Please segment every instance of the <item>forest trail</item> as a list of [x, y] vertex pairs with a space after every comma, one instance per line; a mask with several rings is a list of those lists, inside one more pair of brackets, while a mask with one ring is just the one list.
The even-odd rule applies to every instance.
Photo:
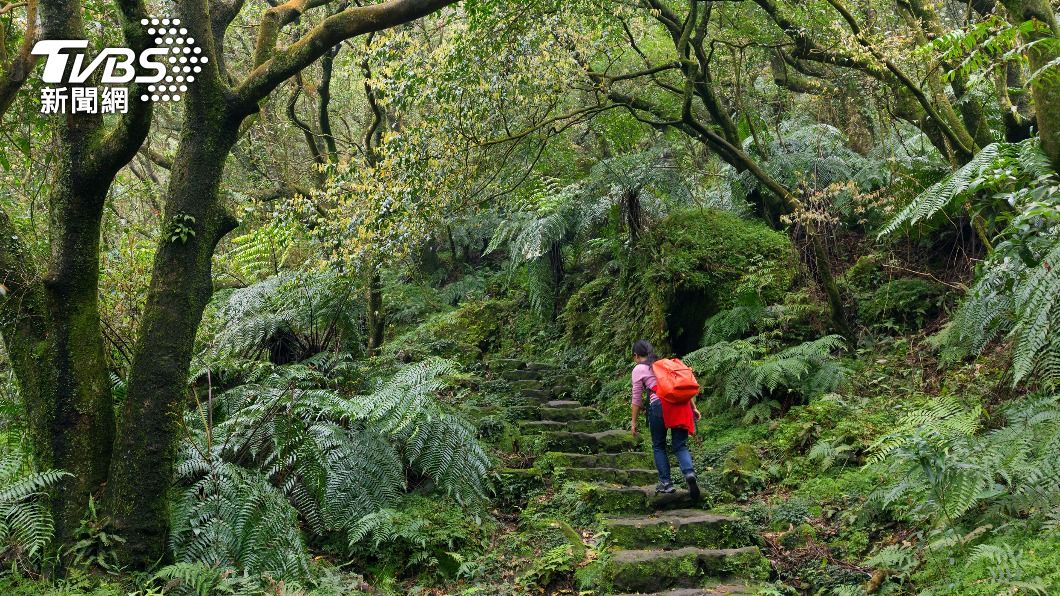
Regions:
[[614, 428], [596, 408], [571, 399], [555, 399], [569, 393], [562, 370], [550, 365], [502, 358], [490, 364], [495, 377], [515, 390], [513, 400], [507, 404], [508, 414], [518, 418], [519, 433], [512, 450], [538, 454], [532, 469], [541, 472], [542, 480], [556, 487], [565, 482], [581, 483], [579, 490], [583, 504], [596, 514], [595, 535], [607, 543], [595, 545], [602, 553], [597, 585], [583, 586], [604, 593], [648, 593], [685, 596], [709, 594], [755, 594], [757, 580], [768, 578], [771, 566], [754, 542], [754, 538], [739, 528], [736, 518], [707, 511], [682, 488], [672, 494], [655, 494], [654, 485], [657, 480], [647, 432], [636, 438], [627, 430]]

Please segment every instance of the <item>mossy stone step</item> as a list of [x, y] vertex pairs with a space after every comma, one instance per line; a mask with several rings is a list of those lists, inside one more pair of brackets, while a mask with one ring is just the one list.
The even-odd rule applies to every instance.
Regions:
[[576, 408], [584, 406], [581, 402], [572, 400], [551, 400], [544, 403], [543, 406], [551, 408]]
[[685, 547], [674, 550], [621, 550], [613, 552], [604, 567], [602, 578], [604, 586], [617, 590], [638, 592], [656, 592], [673, 588], [689, 588], [706, 586], [715, 580], [732, 577], [750, 580], [766, 579], [770, 572], [770, 563], [755, 546], [733, 549], [706, 549], [694, 547]]
[[552, 400], [554, 397], [550, 389], [524, 389], [519, 392], [523, 397], [532, 400], [538, 404], [542, 404]]
[[610, 430], [602, 432], [591, 433], [558, 431], [545, 433], [546, 441], [545, 446], [547, 451], [571, 451], [587, 453], [616, 453], [637, 450], [641, 444], [628, 431], [618, 430]]
[[567, 422], [548, 420], [521, 420], [517, 424], [522, 435], [539, 433], [547, 431], [562, 431], [567, 430]]
[[519, 405], [517, 406], [510, 406], [506, 408], [506, 415], [508, 420], [523, 421], [540, 421], [540, 407], [536, 405]]
[[608, 429], [610, 425], [606, 420], [598, 419], [585, 419], [583, 420], [523, 420], [518, 422], [518, 426], [523, 434], [530, 434], [548, 431], [564, 431], [586, 433], [594, 433], [604, 431]]
[[578, 488], [579, 497], [591, 510], [606, 514], [645, 514], [657, 511], [693, 507], [698, 503], [684, 490], [678, 490], [674, 493], [664, 494], [656, 494], [654, 485], [644, 486], [622, 486], [615, 484], [589, 484]]
[[[663, 592], [654, 592], [649, 596], [749, 596], [760, 593], [766, 586], [759, 582], [726, 581], [716, 583], [712, 582], [702, 587], [667, 590]], [[634, 594], [624, 594], [618, 596], [637, 596]]]
[[753, 538], [739, 529], [736, 518], [693, 509], [680, 509], [655, 513], [649, 516], [625, 516], [604, 518], [601, 522], [602, 528], [609, 532], [612, 544], [623, 549], [668, 548], [691, 546], [707, 548], [728, 548], [747, 546]]
[[540, 408], [541, 420], [554, 420], [559, 421], [580, 420], [596, 418], [600, 418], [600, 413], [596, 408], [588, 406], [555, 408], [546, 406]]
[[545, 467], [558, 468], [609, 468], [642, 469], [654, 468], [654, 462], [651, 455], [643, 452], [603, 453], [591, 454], [552, 451], [545, 454], [542, 458]]
[[511, 381], [512, 388], [521, 392], [537, 390], [542, 390], [544, 387], [542, 381], [535, 379], [524, 379], [524, 380]]
[[540, 381], [539, 373], [527, 370], [506, 370], [499, 373], [499, 375], [502, 379], [513, 382], [532, 380], [533, 381]]
[[504, 371], [521, 369], [526, 367], [526, 363], [523, 361], [518, 359], [502, 358], [497, 358], [489, 361], [488, 365], [491, 370], [496, 371]]
[[553, 473], [557, 478], [564, 479], [586, 481], [600, 481], [623, 485], [632, 485], [637, 486], [656, 481], [658, 475], [656, 469], [633, 469], [598, 467], [585, 468], [573, 467], [562, 467], [555, 469]]
[[541, 371], [550, 372], [554, 373], [560, 370], [558, 366], [554, 364], [549, 363], [535, 362], [529, 362], [525, 364], [525, 369], [533, 371]]

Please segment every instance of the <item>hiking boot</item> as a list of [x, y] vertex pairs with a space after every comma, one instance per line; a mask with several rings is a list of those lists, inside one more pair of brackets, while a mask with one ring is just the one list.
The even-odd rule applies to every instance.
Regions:
[[657, 485], [655, 490], [656, 494], [668, 494], [675, 493], [676, 490], [672, 482], [662, 482], [660, 481]]
[[701, 495], [700, 489], [698, 485], [696, 476], [693, 472], [685, 476], [685, 481], [689, 491], [690, 497], [694, 500], [699, 500]]

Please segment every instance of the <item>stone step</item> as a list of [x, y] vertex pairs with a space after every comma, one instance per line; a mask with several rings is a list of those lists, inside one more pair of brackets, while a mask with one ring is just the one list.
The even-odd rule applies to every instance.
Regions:
[[540, 376], [538, 372], [527, 370], [506, 370], [501, 372], [499, 376], [503, 379], [511, 382], [526, 381], [540, 381]]
[[562, 431], [567, 430], [567, 422], [547, 420], [519, 420], [517, 423], [521, 434], [526, 435], [531, 434], [535, 434], [547, 431]]
[[747, 546], [753, 538], [739, 528], [737, 518], [693, 509], [678, 509], [647, 515], [608, 517], [601, 520], [601, 527], [610, 534], [611, 544], [624, 549], [671, 548], [690, 546], [705, 548], [729, 548]]
[[563, 431], [585, 433], [595, 433], [604, 431], [610, 428], [610, 424], [606, 420], [600, 419], [587, 419], [583, 420], [570, 420], [566, 421], [552, 420], [527, 420], [519, 421], [518, 425], [522, 434], [531, 434], [549, 431]]
[[548, 465], [544, 467], [559, 468], [599, 468], [652, 469], [655, 465], [651, 454], [640, 451], [617, 453], [604, 453], [590, 454], [552, 451], [545, 454], [543, 458]]
[[599, 483], [579, 487], [579, 497], [590, 510], [606, 514], [647, 514], [657, 511], [679, 509], [697, 506], [697, 502], [691, 498], [687, 491], [678, 489], [675, 493], [657, 494], [654, 485], [640, 486], [626, 486]]
[[543, 404], [545, 407], [554, 408], [576, 408], [584, 406], [582, 403], [577, 401], [571, 400], [551, 400]]
[[639, 486], [657, 481], [657, 471], [653, 469], [632, 469], [597, 467], [591, 468], [564, 467], [555, 469], [553, 473], [557, 478], [564, 479], [586, 481], [599, 481], [622, 485]]
[[547, 402], [553, 399], [554, 395], [550, 389], [520, 389], [520, 395], [527, 399], [532, 400], [539, 405]]
[[566, 421], [570, 420], [599, 419], [601, 414], [596, 408], [587, 406], [558, 408], [543, 406], [540, 410], [542, 420]]
[[522, 392], [540, 390], [544, 390], [544, 385], [541, 380], [533, 379], [527, 379], [523, 380], [513, 381], [510, 383], [513, 389]]
[[488, 365], [491, 370], [496, 371], [505, 371], [522, 369], [526, 367], [526, 362], [517, 359], [503, 358], [497, 358], [489, 361]]
[[735, 549], [707, 549], [692, 547], [686, 547], [674, 550], [615, 550], [603, 567], [602, 580], [604, 587], [619, 591], [642, 592], [655, 592], [676, 588], [691, 588], [708, 586], [719, 579], [734, 578], [749, 580], [766, 579], [770, 573], [770, 564], [757, 547], [747, 547]]
[[[661, 592], [653, 592], [649, 596], [749, 596], [760, 593], [767, 585], [757, 582], [727, 581], [725, 582], [710, 582], [702, 587], [674, 589]], [[632, 596], [643, 595], [643, 593], [618, 595], [621, 596]]]
[[540, 407], [536, 405], [519, 405], [517, 406], [509, 406], [507, 409], [507, 417], [509, 420], [522, 421], [540, 421]]
[[543, 434], [546, 438], [545, 447], [547, 451], [570, 451], [586, 453], [616, 453], [632, 451], [640, 448], [640, 441], [634, 438], [630, 432], [621, 430], [611, 430], [602, 432], [591, 433], [556, 431]]

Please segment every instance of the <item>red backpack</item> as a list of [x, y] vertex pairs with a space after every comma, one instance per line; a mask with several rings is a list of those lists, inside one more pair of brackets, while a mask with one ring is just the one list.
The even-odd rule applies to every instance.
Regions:
[[673, 359], [658, 359], [652, 365], [652, 369], [657, 381], [654, 391], [660, 398], [669, 403], [674, 404], [686, 403], [698, 394], [700, 390], [700, 386], [696, 380], [693, 371], [678, 358]]

